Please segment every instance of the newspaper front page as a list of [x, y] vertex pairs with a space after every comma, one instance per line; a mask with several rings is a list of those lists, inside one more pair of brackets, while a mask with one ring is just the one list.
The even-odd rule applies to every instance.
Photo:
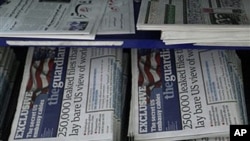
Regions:
[[195, 139], [209, 137], [229, 137], [229, 125], [234, 124], [247, 124], [247, 117], [246, 110], [240, 61], [234, 50], [209, 50], [187, 49], [178, 49], [174, 50], [166, 49], [132, 49], [132, 67], [133, 81], [132, 94], [131, 109], [129, 135], [133, 136], [135, 140], [152, 140], [156, 141], [171, 140], [180, 140]]
[[56, 48], [44, 47], [30, 47], [28, 52], [17, 108], [12, 125], [11, 134], [8, 140], [68, 140], [99, 140], [103, 141], [108, 140], [117, 140], [119, 131], [120, 110], [121, 92], [122, 83], [120, 83], [122, 75], [121, 65], [122, 53], [122, 49], [108, 48], [68, 48], [60, 47]]
[[99, 26], [107, 4], [107, 0], [73, 0], [69, 3], [59, 2], [41, 2], [38, 0], [9, 0], [0, 6], [0, 34], [82, 34], [80, 35], [87, 34], [96, 33], [98, 26]]
[[[177, 30], [186, 29], [188, 26], [188, 29], [193, 28], [197, 29], [201, 29], [205, 27], [208, 28], [226, 28], [230, 27], [235, 28], [242, 28], [244, 29], [249, 28], [250, 20], [250, 2], [247, 0], [210, 0], [206, 1], [202, 0], [142, 0], [137, 25], [137, 29], [157, 30], [161, 30], [165, 27], [170, 27], [174, 28], [178, 27]], [[164, 29], [168, 30], [167, 28]]]

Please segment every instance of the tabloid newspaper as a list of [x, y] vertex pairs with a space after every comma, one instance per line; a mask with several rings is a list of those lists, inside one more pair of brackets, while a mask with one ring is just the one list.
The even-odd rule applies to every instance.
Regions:
[[122, 34], [126, 33], [130, 34], [135, 32], [134, 18], [133, 7], [133, 1], [131, 0], [121, 1], [123, 0], [73, 0], [69, 2], [51, 2], [35, 0], [9, 0], [1, 5], [0, 10], [0, 36], [5, 37], [19, 37], [42, 38], [54, 38], [81, 39], [95, 39], [95, 36], [97, 33], [102, 34]]
[[156, 141], [173, 140], [183, 140], [203, 138], [229, 138], [229, 125], [234, 124], [247, 124], [247, 117], [245, 101], [241, 68], [241, 61], [234, 50], [209, 50], [187, 49], [132, 49], [132, 94], [129, 131], [128, 135], [133, 137], [137, 141], [143, 141], [152, 140]]
[[61, 140], [82, 140], [86, 141], [91, 140], [111, 141], [119, 140], [121, 107], [122, 71], [121, 67], [122, 57], [122, 48], [70, 48], [60, 47], [56, 48], [48, 47], [30, 47], [27, 54], [26, 63], [15, 115], [12, 125], [11, 132], [9, 140]]
[[238, 29], [245, 29], [249, 28], [250, 20], [250, 4], [249, 0], [188, 0], [141, 0], [141, 6], [138, 19], [137, 26], [138, 29], [147, 30], [166, 30], [170, 29], [180, 30], [201, 29], [205, 28], [216, 29], [225, 29], [230, 30], [235, 28]]

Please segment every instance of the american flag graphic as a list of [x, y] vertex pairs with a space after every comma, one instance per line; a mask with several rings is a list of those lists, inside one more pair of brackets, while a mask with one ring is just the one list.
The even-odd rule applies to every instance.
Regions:
[[144, 55], [142, 56], [138, 55], [138, 64], [139, 72], [138, 85], [141, 86], [146, 86], [146, 91], [148, 98], [150, 98], [150, 94], [153, 89], [156, 88], [160, 88], [162, 84], [161, 75], [161, 63], [160, 52], [151, 52], [150, 54]]
[[51, 80], [51, 73], [53, 68], [54, 60], [51, 58], [44, 58], [46, 59], [37, 60], [33, 60], [30, 69], [30, 74], [26, 89], [27, 91], [32, 92], [33, 92], [32, 101], [33, 102], [35, 101], [36, 97], [40, 95], [41, 94], [48, 94], [49, 88], [49, 84]]

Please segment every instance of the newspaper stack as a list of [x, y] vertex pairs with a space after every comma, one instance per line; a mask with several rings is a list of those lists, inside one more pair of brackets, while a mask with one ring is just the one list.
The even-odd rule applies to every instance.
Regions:
[[122, 92], [122, 69], [121, 65], [122, 59], [122, 49], [112, 48], [68, 48], [60, 47], [56, 48], [48, 47], [30, 47], [28, 51], [24, 73], [16, 111], [12, 126], [11, 133], [9, 140], [25, 140], [29, 139], [42, 140], [70, 140], [113, 141], [120, 140], [121, 124]]
[[142, 0], [137, 25], [137, 30], [157, 30], [162, 31], [161, 39], [168, 45], [175, 44], [191, 43], [199, 45], [203, 45], [240, 46], [250, 46], [250, 1], [248, 0], [211, 0], [207, 1], [199, 0], [173, 0]]
[[171, 49], [132, 49], [132, 96], [130, 114], [129, 135], [136, 141], [146, 141], [183, 140], [207, 138], [211, 139], [218, 138], [228, 139], [229, 135], [229, 125], [234, 124], [247, 124], [247, 117], [241, 68], [241, 61], [234, 50], [219, 50]]
[[16, 78], [16, 74], [18, 69], [19, 63], [16, 59], [15, 53], [14, 52], [12, 48], [8, 47], [0, 47], [0, 141], [2, 138], [2, 136], [5, 129], [5, 125], [4, 120], [5, 119], [9, 117], [6, 117], [6, 114], [12, 93], [15, 79]]
[[0, 12], [0, 37], [15, 37], [38, 38], [72, 39], [86, 39], [91, 40], [95, 39], [96, 34], [130, 34], [135, 32], [133, 5], [133, 0], [125, 0], [127, 1], [119, 0], [73, 0], [65, 2], [54, 0], [47, 1], [33, 0], [8, 0], [1, 5]]

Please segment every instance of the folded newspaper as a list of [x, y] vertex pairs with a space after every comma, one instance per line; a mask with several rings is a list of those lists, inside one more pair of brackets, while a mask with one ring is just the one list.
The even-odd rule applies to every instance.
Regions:
[[215, 45], [226, 46], [232, 44], [232, 46], [250, 46], [249, 38], [250, 26], [250, 1], [248, 0], [189, 0], [142, 0], [138, 20], [136, 26], [138, 30], [157, 30], [162, 31], [161, 39], [168, 45], [175, 44], [193, 43], [199, 45]]
[[173, 140], [185, 140], [202, 138], [219, 139], [219, 138], [226, 139], [229, 137], [229, 125], [234, 124], [247, 124], [247, 117], [245, 100], [244, 96], [243, 81], [241, 69], [241, 61], [234, 50], [209, 50], [187, 49], [132, 49], [132, 96], [130, 114], [130, 118], [129, 131], [128, 135], [136, 141], [148, 141], [152, 140], [156, 141]]
[[8, 0], [1, 5], [0, 12], [0, 37], [15, 37], [38, 38], [45, 38], [68, 39], [87, 39], [91, 40], [95, 39], [96, 34], [130, 34], [135, 32], [133, 5], [133, 0], [125, 0], [127, 1], [119, 0], [72, 0], [69, 2], [53, 2], [34, 0]]
[[221, 30], [222, 29], [230, 30], [239, 29], [248, 29], [250, 22], [250, 4], [249, 0], [209, 0], [207, 1], [201, 0], [142, 0], [137, 24], [137, 28], [141, 30], [163, 30], [174, 29], [180, 31], [191, 30], [198, 29], [196, 30], [209, 29], [215, 30], [217, 29]]
[[51, 140], [70, 140], [113, 141], [119, 140], [120, 136], [121, 123], [122, 95], [122, 49], [112, 48], [68, 48], [60, 47], [56, 48], [48, 47], [30, 47], [28, 51], [18, 102], [9, 140], [40, 140], [44, 141]]

